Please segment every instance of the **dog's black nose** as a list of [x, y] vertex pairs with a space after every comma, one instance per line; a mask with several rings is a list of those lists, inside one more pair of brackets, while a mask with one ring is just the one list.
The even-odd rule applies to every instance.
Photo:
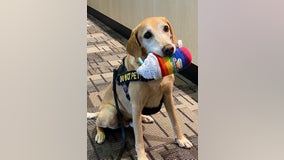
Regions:
[[174, 51], [174, 47], [170, 44], [165, 45], [162, 49], [162, 52], [167, 56], [171, 56], [172, 55]]

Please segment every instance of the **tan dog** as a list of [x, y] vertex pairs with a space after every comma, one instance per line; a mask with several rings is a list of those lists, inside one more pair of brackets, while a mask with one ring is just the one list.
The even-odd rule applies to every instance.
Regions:
[[[149, 116], [142, 115], [142, 111], [145, 106], [148, 108], [154, 108], [160, 105], [161, 99], [168, 113], [175, 135], [176, 141], [180, 147], [191, 148], [192, 144], [189, 140], [185, 138], [178, 123], [172, 94], [174, 82], [174, 75], [172, 74], [161, 79], [148, 81], [149, 82], [131, 82], [128, 89], [130, 97], [130, 102], [127, 98], [122, 86], [116, 85], [117, 89], [118, 101], [121, 113], [122, 113], [125, 124], [132, 120], [135, 137], [135, 144], [138, 160], [147, 160], [144, 145], [142, 126], [142, 121], [147, 122], [153, 122], [153, 119]], [[126, 47], [128, 54], [125, 59], [125, 66], [129, 72], [129, 70], [136, 70], [140, 65], [137, 59], [139, 56], [144, 60], [149, 52], [154, 52], [161, 56], [171, 56], [175, 51], [177, 43], [172, 27], [166, 18], [162, 17], [151, 17], [145, 19], [133, 29], [130, 37], [127, 43], [127, 47]], [[105, 135], [102, 128], [118, 128], [117, 116], [117, 112], [115, 107], [113, 91], [112, 90], [112, 83], [107, 88], [98, 112], [93, 115], [97, 117], [96, 126], [97, 124], [97, 134], [95, 138], [97, 143], [102, 143], [105, 139]], [[92, 118], [92, 115], [88, 116]]]

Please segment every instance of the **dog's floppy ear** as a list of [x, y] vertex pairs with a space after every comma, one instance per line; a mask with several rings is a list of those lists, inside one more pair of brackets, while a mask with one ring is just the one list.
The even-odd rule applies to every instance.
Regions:
[[167, 24], [168, 24], [171, 34], [173, 43], [176, 45], [174, 46], [178, 46], [178, 43], [175, 35], [174, 32], [172, 25], [170, 23], [167, 18], [163, 17], [162, 17]]
[[130, 37], [127, 42], [126, 49], [128, 53], [135, 57], [140, 57], [142, 53], [141, 52], [141, 45], [138, 38], [138, 30], [137, 28], [139, 27], [137, 27], [133, 29], [131, 33]]

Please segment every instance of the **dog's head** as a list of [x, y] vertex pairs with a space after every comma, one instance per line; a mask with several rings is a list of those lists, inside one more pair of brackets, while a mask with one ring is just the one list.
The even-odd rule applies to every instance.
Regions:
[[158, 55], [163, 57], [167, 56], [171, 56], [175, 51], [177, 45], [177, 41], [172, 27], [168, 20], [164, 17], [150, 17], [145, 19], [133, 29], [130, 37], [128, 41], [126, 46], [127, 52], [135, 57], [146, 57], [148, 53], [152, 52], [158, 54]]

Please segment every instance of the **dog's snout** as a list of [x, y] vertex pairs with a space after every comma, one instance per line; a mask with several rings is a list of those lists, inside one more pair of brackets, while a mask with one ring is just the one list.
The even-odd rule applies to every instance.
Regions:
[[162, 52], [167, 56], [171, 56], [172, 55], [174, 51], [174, 47], [170, 44], [165, 45], [162, 49]]

